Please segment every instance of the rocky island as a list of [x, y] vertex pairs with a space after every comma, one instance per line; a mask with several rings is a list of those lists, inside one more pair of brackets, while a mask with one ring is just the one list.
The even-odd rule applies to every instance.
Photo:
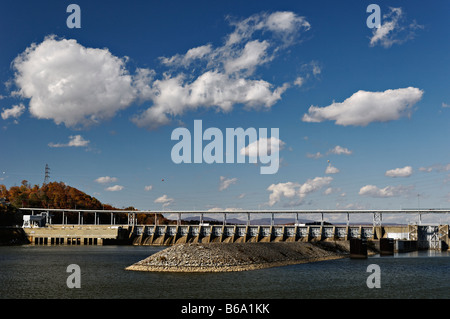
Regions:
[[126, 270], [158, 272], [220, 272], [243, 271], [296, 264], [314, 262], [349, 257], [349, 241], [322, 242], [311, 242], [241, 243], [226, 244], [222, 243], [195, 243], [177, 244], [156, 253], [126, 268]]

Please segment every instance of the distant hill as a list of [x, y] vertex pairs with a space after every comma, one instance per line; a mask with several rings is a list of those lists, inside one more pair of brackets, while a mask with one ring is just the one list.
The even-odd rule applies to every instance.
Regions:
[[[279, 218], [275, 217], [274, 220], [274, 225], [285, 225], [294, 224], [295, 222], [295, 218]], [[258, 219], [251, 219], [250, 222], [251, 225], [271, 225], [271, 218], [262, 218]], [[232, 219], [227, 219], [227, 223], [238, 224], [246, 224], [248, 220]], [[304, 219], [300, 219], [299, 218], [298, 223], [303, 224], [314, 223], [314, 221], [312, 220]]]
[[[275, 216], [274, 223], [276, 225], [280, 225], [295, 224], [295, 218], [276, 218]], [[271, 218], [261, 218], [259, 219], [251, 219], [250, 222], [251, 225], [271, 225]], [[227, 224], [247, 225], [247, 220], [244, 220], [236, 218], [227, 218], [226, 220]], [[220, 219], [216, 219], [208, 217], [203, 217], [203, 222], [213, 224], [222, 224], [224, 220]], [[200, 222], [200, 216], [194, 216], [192, 217], [188, 217], [182, 220], [192, 222]], [[302, 224], [310, 224], [316, 221], [305, 219], [299, 219], [298, 222]]]
[[[41, 186], [37, 185], [31, 186], [26, 180], [22, 180], [21, 186], [13, 186], [8, 190], [5, 185], [0, 185], [0, 221], [0, 225], [22, 224], [22, 215], [18, 213], [18, 208], [28, 208], [33, 207], [38, 208], [61, 209], [111, 210], [120, 210], [112, 205], [102, 203], [97, 199], [73, 187], [69, 186], [62, 182], [53, 182], [45, 184]], [[154, 214], [149, 215], [139, 214], [137, 217], [139, 224], [154, 224]], [[77, 223], [77, 213], [65, 213], [69, 223]], [[126, 224], [128, 216], [125, 214], [118, 214], [116, 223]], [[158, 223], [163, 224], [170, 222], [160, 214], [157, 213]], [[91, 214], [86, 214], [85, 223], [93, 223], [94, 216], [88, 216]], [[52, 221], [55, 223], [60, 223], [61, 216], [55, 215]], [[104, 218], [106, 223], [110, 217], [103, 214], [99, 218]], [[124, 209], [127, 210], [137, 210], [131, 206]]]
[[22, 180], [21, 186], [13, 186], [8, 191], [4, 185], [0, 185], [2, 195], [10, 205], [18, 208], [23, 207], [61, 208], [70, 209], [78, 208], [81, 209], [116, 209], [109, 204], [103, 204], [97, 199], [73, 187], [69, 186], [62, 182], [53, 182], [45, 184], [41, 186], [37, 185], [31, 186], [26, 180]]

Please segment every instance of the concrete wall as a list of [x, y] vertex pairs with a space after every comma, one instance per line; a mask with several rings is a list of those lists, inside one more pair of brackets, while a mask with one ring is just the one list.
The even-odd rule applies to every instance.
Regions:
[[31, 228], [23, 228], [31, 245], [102, 245], [105, 239], [118, 239], [119, 227], [115, 226], [89, 225], [52, 225], [47, 227]]

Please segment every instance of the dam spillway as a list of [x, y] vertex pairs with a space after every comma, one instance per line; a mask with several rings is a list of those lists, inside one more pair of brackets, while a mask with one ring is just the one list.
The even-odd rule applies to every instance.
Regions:
[[258, 242], [303, 241], [340, 240], [346, 240], [350, 238], [379, 238], [380, 232], [377, 237], [376, 231], [381, 232], [381, 229], [375, 229], [370, 226], [366, 227], [362, 226], [349, 227], [327, 226], [261, 226], [231, 225], [224, 226], [216, 225], [212, 226], [206, 225], [150, 225], [148, 226], [134, 226], [131, 231], [132, 236], [134, 237], [133, 244], [138, 245], [169, 245], [183, 243], [197, 243], [201, 242], [206, 243], [212, 242], [227, 243]]
[[222, 243], [267, 242], [288, 242], [337, 241], [346, 241], [352, 239], [360, 239], [372, 241], [378, 241], [385, 238], [395, 239], [395, 250], [400, 251], [424, 249], [447, 250], [449, 245], [448, 225], [431, 226], [427, 225], [387, 226], [370, 226], [366, 225], [352, 226], [326, 225], [279, 225], [275, 226], [261, 225], [221, 225], [144, 225], [130, 227], [130, 237], [133, 245], [170, 245], [186, 243], [209, 243], [213, 242]]

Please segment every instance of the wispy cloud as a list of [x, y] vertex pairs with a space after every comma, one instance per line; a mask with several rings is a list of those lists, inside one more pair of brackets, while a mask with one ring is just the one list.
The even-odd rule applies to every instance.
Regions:
[[3, 108], [1, 114], [1, 118], [4, 120], [6, 120], [10, 118], [14, 118], [16, 119], [20, 117], [24, 112], [25, 111], [25, 107], [21, 102], [20, 104], [14, 105], [11, 108], [7, 109]]
[[446, 164], [436, 164], [429, 166], [425, 167], [421, 167], [420, 166], [419, 171], [426, 172], [430, 172], [434, 171], [439, 172], [445, 172], [450, 171], [450, 163]]
[[100, 184], [106, 184], [116, 182], [118, 179], [116, 177], [104, 176], [105, 177], [100, 177], [95, 180], [95, 182], [96, 182]]
[[344, 155], [350, 155], [354, 152], [347, 148], [337, 145], [336, 146], [328, 151], [327, 154]]
[[316, 159], [322, 158], [324, 155], [322, 153], [318, 152], [314, 154], [310, 153], [308, 153], [307, 152], [306, 157]]
[[405, 186], [401, 185], [395, 186], [387, 186], [383, 188], [378, 187], [373, 185], [367, 185], [360, 188], [359, 195], [378, 198], [395, 197], [407, 195], [411, 195], [412, 190], [414, 189], [414, 186]]
[[163, 196], [161, 196], [154, 200], [154, 203], [157, 203], [162, 204], [162, 207], [166, 207], [170, 205], [174, 202], [174, 200], [173, 198], [169, 198], [165, 193]]
[[108, 187], [105, 189], [106, 191], [115, 192], [120, 191], [124, 189], [124, 186], [118, 185], [113, 185], [115, 186]]
[[370, 46], [372, 47], [379, 44], [385, 48], [389, 48], [394, 44], [401, 44], [415, 37], [415, 33], [417, 29], [421, 29], [424, 27], [415, 21], [408, 24], [405, 20], [405, 15], [402, 8], [393, 8], [391, 7], [389, 12], [383, 15], [382, 25], [378, 28], [374, 28], [372, 36], [370, 40]]
[[341, 192], [341, 188], [337, 188], [329, 187], [323, 192], [324, 195], [328, 195], [337, 193]]
[[223, 176], [220, 176], [219, 192], [220, 191], [222, 191], [226, 189], [233, 184], [236, 184], [237, 180], [237, 178], [227, 178]]
[[90, 142], [89, 140], [85, 140], [81, 135], [75, 135], [73, 136], [69, 136], [69, 142], [67, 143], [56, 143], [50, 142], [48, 145], [48, 146], [53, 148], [68, 147], [87, 147]]
[[349, 155], [353, 154], [353, 151], [345, 147], [344, 147], [337, 145], [334, 148], [330, 149], [324, 154], [323, 154], [320, 152], [314, 153], [316, 154], [308, 153], [307, 152], [306, 157], [310, 158], [317, 159], [324, 157], [326, 155], [331, 155], [329, 154], [338, 155]]

